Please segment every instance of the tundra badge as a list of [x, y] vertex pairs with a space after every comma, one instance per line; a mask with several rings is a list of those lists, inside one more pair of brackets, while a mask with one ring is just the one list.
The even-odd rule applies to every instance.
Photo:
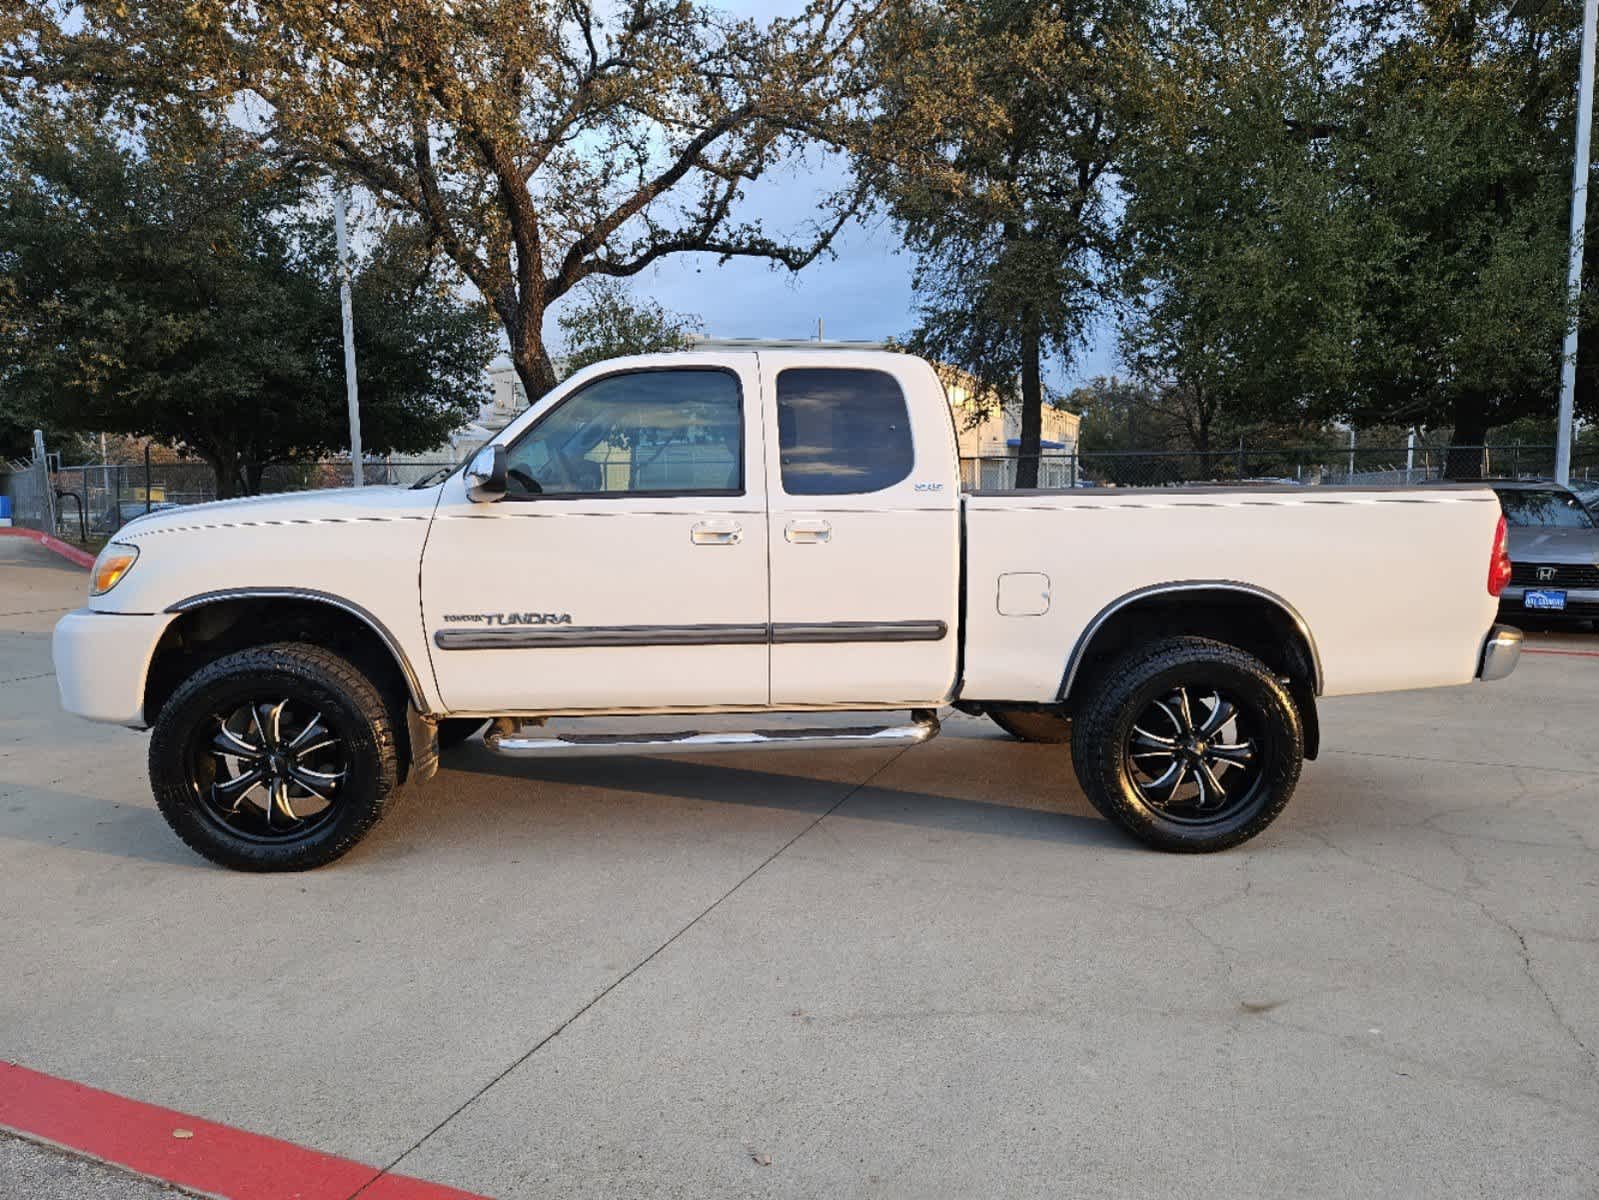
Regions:
[[569, 613], [513, 612], [509, 613], [490, 613], [444, 614], [443, 619], [445, 623], [474, 623], [496, 626], [572, 624], [572, 619]]

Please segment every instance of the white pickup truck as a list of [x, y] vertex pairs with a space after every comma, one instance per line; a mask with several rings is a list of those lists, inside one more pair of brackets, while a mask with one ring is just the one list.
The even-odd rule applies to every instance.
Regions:
[[[1180, 852], [1225, 849], [1256, 835], [1281, 812], [1319, 741], [1316, 696], [1462, 684], [1510, 672], [1521, 635], [1493, 622], [1509, 569], [1499, 503], [1489, 489], [1336, 490], [1294, 487], [961, 493], [952, 413], [933, 367], [890, 352], [811, 351], [667, 354], [617, 360], [584, 369], [537, 402], [452, 475], [428, 486], [325, 491], [223, 502], [158, 513], [124, 527], [95, 564], [88, 605], [58, 624], [52, 648], [65, 709], [91, 719], [153, 729], [148, 765], [157, 804], [178, 834], [201, 854], [235, 869], [309, 868], [338, 858], [372, 828], [400, 783], [431, 776], [440, 751], [486, 727], [487, 748], [512, 757], [910, 745], [936, 735], [941, 705], [989, 715], [1016, 737], [1069, 744], [1080, 785], [1099, 811], [1151, 846]], [[900, 711], [910, 719], [752, 722], [749, 732], [553, 733], [536, 728], [549, 716]]]

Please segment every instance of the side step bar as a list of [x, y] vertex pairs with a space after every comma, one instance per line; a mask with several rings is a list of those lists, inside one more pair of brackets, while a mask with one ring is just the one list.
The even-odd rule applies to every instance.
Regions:
[[562, 734], [555, 736], [527, 736], [507, 733], [493, 727], [485, 736], [485, 746], [495, 753], [512, 757], [579, 757], [708, 753], [740, 751], [899, 747], [910, 747], [930, 740], [940, 732], [940, 724], [934, 710], [913, 711], [911, 723], [901, 725], [715, 732], [677, 732], [626, 734]]

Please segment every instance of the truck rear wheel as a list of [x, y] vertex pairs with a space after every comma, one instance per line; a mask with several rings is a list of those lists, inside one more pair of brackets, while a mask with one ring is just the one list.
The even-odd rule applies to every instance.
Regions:
[[1167, 852], [1213, 852], [1241, 844], [1265, 829], [1289, 802], [1299, 777], [1304, 750], [1300, 716], [1288, 691], [1262, 662], [1235, 647], [1199, 637], [1174, 637], [1130, 653], [1102, 671], [1075, 714], [1072, 756], [1081, 787], [1098, 810], [1144, 843]]
[[177, 834], [195, 851], [222, 866], [249, 871], [301, 870], [324, 865], [350, 850], [382, 817], [399, 780], [399, 756], [390, 708], [372, 682], [345, 658], [310, 644], [283, 643], [233, 653], [209, 664], [181, 685], [160, 711], [151, 740], [148, 766], [158, 808]]
[[1065, 744], [1071, 741], [1071, 719], [1062, 713], [1042, 710], [991, 708], [986, 711], [991, 720], [1003, 730], [1020, 741], [1041, 744]]

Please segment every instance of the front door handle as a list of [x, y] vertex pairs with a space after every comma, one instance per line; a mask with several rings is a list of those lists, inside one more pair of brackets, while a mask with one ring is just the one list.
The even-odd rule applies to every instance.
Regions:
[[791, 543], [802, 544], [822, 543], [829, 541], [831, 536], [831, 524], [824, 520], [797, 520], [788, 522], [785, 528], [785, 539]]
[[691, 529], [691, 541], [697, 545], [736, 545], [741, 541], [742, 527], [737, 522], [713, 520], [698, 522]]

